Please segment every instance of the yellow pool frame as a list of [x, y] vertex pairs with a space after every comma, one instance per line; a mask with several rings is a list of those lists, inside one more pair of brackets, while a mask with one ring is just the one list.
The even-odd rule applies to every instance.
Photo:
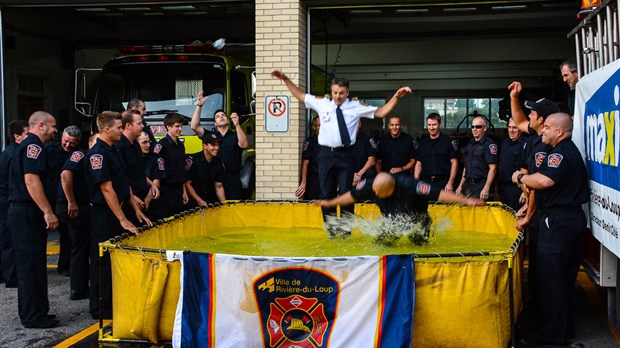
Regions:
[[[507, 347], [511, 342], [515, 318], [522, 308], [521, 291], [521, 262], [518, 250], [524, 236], [515, 229], [515, 215], [508, 209], [496, 203], [481, 207], [465, 207], [434, 204], [428, 210], [433, 218], [447, 217], [453, 222], [446, 232], [467, 230], [508, 236], [515, 241], [508, 250], [481, 250], [475, 253], [434, 254], [414, 254], [416, 295], [412, 347]], [[288, 228], [299, 227], [323, 227], [323, 221], [320, 208], [305, 202], [245, 202], [220, 205], [183, 214], [142, 232], [139, 236], [124, 235], [101, 244], [101, 253], [109, 252], [112, 264], [113, 298], [113, 320], [111, 332], [100, 325], [99, 341], [139, 341], [162, 342], [171, 340], [174, 320], [180, 289], [180, 261], [166, 261], [166, 251], [162, 246], [179, 237], [203, 236], [216, 227], [231, 227], [260, 226]], [[355, 213], [370, 218], [379, 214], [375, 204], [356, 204]]]

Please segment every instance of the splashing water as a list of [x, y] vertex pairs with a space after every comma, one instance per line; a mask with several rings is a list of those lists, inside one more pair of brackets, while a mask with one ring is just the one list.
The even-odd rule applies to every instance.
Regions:
[[375, 244], [387, 246], [394, 246], [403, 235], [412, 243], [416, 245], [423, 245], [428, 243], [433, 237], [435, 233], [445, 233], [445, 229], [449, 227], [451, 223], [447, 218], [442, 218], [435, 226], [431, 226], [432, 221], [429, 215], [422, 214], [418, 215], [400, 214], [393, 214], [383, 215], [376, 219], [370, 220], [363, 217], [357, 216], [349, 212], [344, 212], [339, 219], [334, 216], [327, 216], [325, 226], [332, 237], [345, 238], [350, 235], [353, 229], [358, 229], [364, 234], [372, 237]]

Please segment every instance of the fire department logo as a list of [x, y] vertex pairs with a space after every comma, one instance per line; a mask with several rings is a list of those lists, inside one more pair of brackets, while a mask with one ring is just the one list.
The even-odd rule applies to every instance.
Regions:
[[498, 154], [497, 153], [497, 145], [495, 144], [490, 144], [489, 147], [490, 153], [494, 155]]
[[192, 158], [186, 158], [185, 161], [185, 170], [188, 171], [189, 171], [193, 163], [193, 162]]
[[303, 146], [303, 152], [304, 152], [308, 149], [309, 143], [308, 141], [304, 141]]
[[337, 281], [326, 272], [307, 268], [290, 267], [269, 272], [257, 278], [253, 285], [254, 294], [259, 310], [259, 314], [263, 335], [263, 347], [296, 347], [313, 348], [326, 347], [336, 319], [336, 314], [340, 285]]
[[159, 152], [160, 152], [162, 148], [161, 144], [156, 144], [153, 150], [153, 151], [155, 154], [159, 154]]
[[27, 158], [33, 159], [37, 159], [42, 150], [43, 149], [39, 146], [35, 144], [32, 144], [28, 145], [26, 153]]
[[98, 170], [102, 168], [103, 156], [99, 154], [95, 154], [95, 155], [90, 156], [90, 164], [92, 169], [94, 170]]
[[158, 169], [161, 171], [165, 170], [165, 163], [163, 158], [158, 158], [157, 161]]
[[548, 167], [553, 168], [558, 168], [563, 158], [562, 154], [554, 153], [547, 156], [547, 163]]
[[457, 151], [459, 151], [458, 144], [456, 140], [452, 140], [451, 143], [453, 148]]
[[416, 193], [419, 195], [425, 195], [425, 196], [429, 195], [431, 187], [430, 184], [427, 183], [422, 181], [419, 181], [416, 187]]
[[545, 152], [539, 152], [535, 154], [535, 164], [538, 169], [543, 162], [547, 155], [547, 153]]
[[74, 151], [71, 156], [70, 159], [70, 161], [77, 163], [84, 157], [84, 153], [80, 151]]
[[364, 187], [366, 183], [366, 179], [361, 179], [363, 180], [360, 180], [356, 186], [356, 190], [360, 190]]
[[369, 141], [373, 149], [377, 149], [378, 146], [376, 140], [374, 138], [370, 138], [370, 140]]

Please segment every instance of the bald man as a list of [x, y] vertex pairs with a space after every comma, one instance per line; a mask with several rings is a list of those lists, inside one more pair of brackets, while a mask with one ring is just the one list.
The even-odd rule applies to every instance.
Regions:
[[513, 175], [513, 182], [521, 184], [536, 190], [536, 205], [540, 213], [540, 221], [538, 238], [536, 277], [537, 282], [535, 303], [536, 321], [534, 337], [535, 344], [548, 344], [561, 345], [574, 335], [574, 321], [571, 315], [571, 305], [575, 282], [583, 250], [586, 228], [586, 217], [581, 206], [588, 201], [589, 195], [587, 171], [581, 155], [571, 138], [573, 122], [569, 114], [562, 113], [553, 113], [546, 118], [542, 132], [542, 141], [552, 147], [537, 173], [527, 174], [517, 171]]
[[442, 185], [434, 185], [415, 179], [410, 176], [394, 176], [386, 172], [381, 172], [373, 179], [363, 179], [350, 191], [336, 198], [329, 200], [320, 200], [315, 202], [325, 208], [332, 208], [338, 205], [345, 206], [353, 204], [357, 201], [364, 201], [375, 200], [383, 215], [400, 214], [410, 215], [424, 224], [424, 232], [427, 237], [430, 232], [430, 225], [432, 221], [428, 213], [428, 201], [434, 201], [456, 203], [470, 206], [485, 205], [482, 200], [466, 197], [444, 190]]

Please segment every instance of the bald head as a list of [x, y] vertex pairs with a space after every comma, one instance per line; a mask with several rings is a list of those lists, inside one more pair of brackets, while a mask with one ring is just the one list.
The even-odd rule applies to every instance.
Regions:
[[48, 120], [53, 117], [52, 115], [44, 111], [36, 111], [29, 117], [29, 121], [28, 122], [30, 127], [32, 128], [41, 123], [50, 121]]
[[383, 199], [391, 196], [394, 192], [395, 186], [395, 182], [393, 176], [385, 172], [380, 172], [375, 178], [373, 182], [372, 188], [377, 198]]
[[573, 126], [573, 120], [571, 116], [565, 113], [556, 113], [549, 115], [548, 118], [552, 118], [553, 122], [554, 122], [555, 126], [561, 129], [565, 132], [572, 132]]
[[565, 113], [555, 113], [548, 116], [545, 120], [542, 133], [541, 135], [543, 143], [553, 146], [555, 146], [560, 142], [565, 139], [570, 138], [572, 134], [573, 125], [573, 121], [571, 116]]

